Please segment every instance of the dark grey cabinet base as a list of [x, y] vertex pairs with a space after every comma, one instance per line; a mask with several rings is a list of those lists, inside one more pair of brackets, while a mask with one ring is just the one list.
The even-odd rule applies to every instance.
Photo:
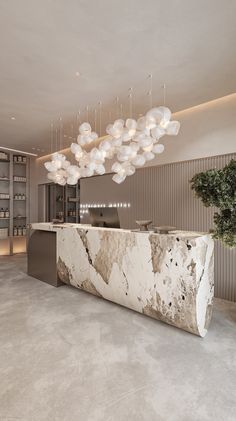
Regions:
[[35, 230], [30, 230], [28, 238], [28, 245], [27, 249], [28, 253], [28, 275], [45, 282], [53, 286], [58, 287], [64, 284], [59, 280], [57, 272], [57, 265], [56, 242], [56, 233], [52, 232]]

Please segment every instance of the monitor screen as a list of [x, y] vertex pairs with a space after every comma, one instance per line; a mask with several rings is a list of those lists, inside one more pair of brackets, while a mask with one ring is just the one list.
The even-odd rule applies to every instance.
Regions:
[[102, 208], [89, 208], [90, 221], [92, 226], [100, 227], [113, 228], [120, 228], [120, 223], [117, 208], [115, 207], [108, 207], [104, 208], [100, 207]]

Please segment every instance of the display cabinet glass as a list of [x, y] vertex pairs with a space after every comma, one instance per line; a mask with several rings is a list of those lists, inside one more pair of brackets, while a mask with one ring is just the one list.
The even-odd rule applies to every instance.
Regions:
[[5, 153], [4, 151], [0, 149], [0, 255], [7, 255], [26, 251], [26, 227], [28, 222], [29, 210], [28, 212], [29, 198], [29, 158], [22, 154]]

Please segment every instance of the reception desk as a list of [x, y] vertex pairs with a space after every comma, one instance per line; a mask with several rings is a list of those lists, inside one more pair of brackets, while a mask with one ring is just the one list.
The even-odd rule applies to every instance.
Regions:
[[[176, 231], [168, 234], [161, 234], [138, 232], [120, 229], [100, 228], [77, 224], [52, 225], [51, 223], [33, 223], [30, 227], [28, 247], [30, 251], [29, 256], [29, 268], [31, 259], [37, 258], [34, 254], [37, 247], [33, 246], [33, 242], [37, 241], [33, 234], [41, 231], [54, 233], [55, 249], [55, 257], [51, 261], [51, 265], [56, 267], [58, 282], [70, 285], [134, 310], [156, 319], [203, 337], [206, 333], [211, 319], [214, 288], [213, 268], [214, 264], [214, 243], [210, 235], [191, 232]], [[39, 246], [43, 248], [43, 235]], [[45, 238], [45, 250], [47, 249], [46, 236]], [[29, 269], [29, 274], [34, 276]]]

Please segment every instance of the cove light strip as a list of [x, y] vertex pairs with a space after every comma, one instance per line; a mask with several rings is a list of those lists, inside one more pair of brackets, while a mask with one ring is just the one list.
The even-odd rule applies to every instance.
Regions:
[[25, 155], [36, 156], [38, 156], [38, 154], [31, 153], [19, 150], [9, 148], [1, 146], [0, 145], [0, 149], [8, 151], [13, 152], [21, 153]]

